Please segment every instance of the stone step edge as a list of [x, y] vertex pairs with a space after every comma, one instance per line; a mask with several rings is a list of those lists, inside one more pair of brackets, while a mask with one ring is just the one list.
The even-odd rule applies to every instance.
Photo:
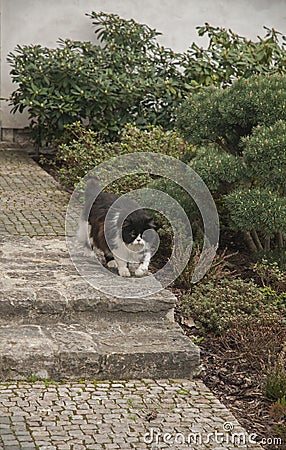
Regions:
[[87, 291], [85, 296], [85, 290], [80, 296], [78, 293], [68, 292], [67, 293], [50, 290], [46, 288], [34, 290], [30, 289], [18, 289], [14, 288], [9, 290], [0, 290], [0, 321], [6, 321], [18, 319], [33, 321], [52, 320], [55, 318], [58, 320], [68, 321], [72, 318], [80, 315], [94, 317], [95, 319], [98, 315], [105, 316], [110, 315], [111, 318], [126, 316], [135, 317], [145, 316], [152, 320], [152, 318], [169, 317], [172, 322], [174, 307], [176, 303], [176, 297], [170, 292], [165, 290], [160, 293], [153, 296], [142, 298], [129, 298], [129, 299], [101, 297], [99, 293], [95, 291], [92, 295]]
[[50, 379], [57, 381], [68, 379], [104, 379], [159, 378], [190, 378], [197, 372], [200, 362], [199, 350], [189, 338], [185, 336], [179, 326], [166, 320], [162, 320], [155, 323], [113, 323], [101, 320], [96, 322], [67, 324], [61, 323], [50, 325], [13, 324], [0, 326], [0, 381], [23, 379], [31, 377]]

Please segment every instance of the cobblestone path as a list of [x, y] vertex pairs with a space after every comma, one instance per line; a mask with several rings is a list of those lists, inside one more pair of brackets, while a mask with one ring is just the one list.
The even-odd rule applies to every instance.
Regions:
[[59, 189], [58, 183], [48, 174], [43, 170], [22, 150], [0, 150], [0, 235], [54, 236], [64, 236], [64, 223], [66, 207], [70, 196], [65, 192]]
[[[143, 449], [198, 450], [211, 449], [216, 450], [246, 448], [253, 450], [261, 448], [252, 441], [253, 437], [247, 434], [234, 417], [214, 396], [201, 381], [176, 380], [98, 381], [65, 382], [58, 384], [51, 381], [26, 380], [28, 381], [0, 382], [0, 450], [80, 450]], [[22, 151], [11, 149], [0, 149], [0, 235], [11, 236], [11, 245], [15, 245], [12, 236], [51, 237], [64, 236], [64, 223], [65, 211], [69, 198], [68, 194], [60, 190], [59, 185]]]
[[248, 448], [253, 450], [259, 448], [253, 441], [254, 437], [245, 432], [229, 412], [200, 381], [175, 380], [137, 380], [122, 382], [111, 381], [92, 383], [85, 382], [68, 384], [58, 384], [38, 382], [32, 384], [26, 383], [17, 383], [9, 385], [0, 385], [1, 404], [0, 409], [0, 425], [1, 435], [0, 442], [5, 450], [33, 449], [46, 450], [55, 450], [146, 449], [199, 449], [227, 449]]

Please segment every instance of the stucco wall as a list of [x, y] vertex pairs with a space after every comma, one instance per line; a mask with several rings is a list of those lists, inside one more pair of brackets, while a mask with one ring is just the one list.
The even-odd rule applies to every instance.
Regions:
[[[162, 44], [170, 47], [177, 51], [185, 51], [194, 40], [203, 45], [204, 41], [197, 36], [195, 27], [207, 22], [215, 26], [224, 26], [250, 38], [254, 38], [258, 35], [264, 35], [263, 25], [275, 28], [286, 34], [286, 0], [144, 0], [80, 0], [1, 0], [1, 97], [8, 97], [14, 87], [11, 82], [6, 56], [18, 44], [41, 44], [47, 46], [56, 47], [58, 37], [85, 40], [94, 40], [93, 29], [89, 18], [84, 15], [94, 10], [116, 13], [126, 18], [133, 18], [138, 21], [145, 23], [163, 33], [159, 40]], [[8, 102], [2, 101], [1, 127], [8, 128], [20, 128], [28, 124], [27, 117], [23, 114], [11, 115]]]

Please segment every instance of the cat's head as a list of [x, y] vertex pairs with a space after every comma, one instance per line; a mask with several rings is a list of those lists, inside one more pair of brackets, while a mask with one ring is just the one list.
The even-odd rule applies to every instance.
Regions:
[[137, 210], [132, 213], [124, 220], [122, 228], [122, 238], [124, 242], [128, 245], [139, 247], [144, 247], [146, 243], [146, 237], [142, 237], [145, 230], [152, 229], [156, 231], [157, 227], [154, 222], [154, 221], [145, 211], [141, 210]]

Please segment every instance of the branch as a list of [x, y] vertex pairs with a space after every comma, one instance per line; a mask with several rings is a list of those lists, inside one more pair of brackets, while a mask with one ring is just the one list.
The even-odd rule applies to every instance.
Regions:
[[245, 231], [244, 230], [243, 235], [244, 239], [246, 242], [250, 251], [253, 253], [256, 253], [258, 250], [254, 241], [250, 233], [251, 232]]
[[284, 243], [283, 234], [280, 230], [277, 234], [278, 248], [281, 249], [284, 247]]
[[270, 251], [270, 237], [265, 237], [264, 244], [264, 250], [266, 251]]
[[251, 235], [254, 241], [256, 246], [258, 249], [259, 250], [263, 250], [263, 247], [256, 231], [257, 230], [252, 230], [251, 233]]

